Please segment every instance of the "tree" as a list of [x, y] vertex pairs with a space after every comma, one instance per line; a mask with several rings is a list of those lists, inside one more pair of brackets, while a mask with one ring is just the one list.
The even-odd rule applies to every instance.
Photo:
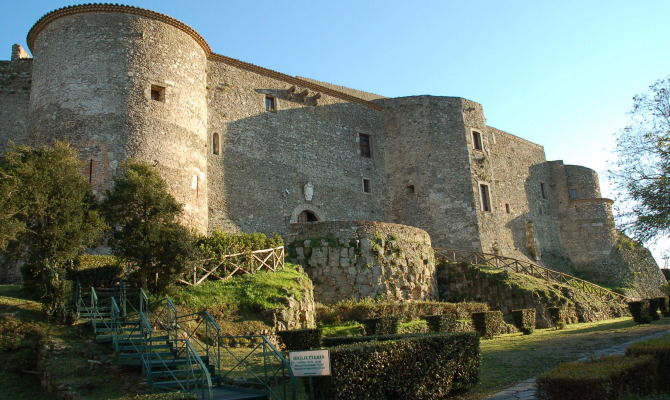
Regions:
[[9, 175], [0, 169], [0, 251], [5, 250], [8, 244], [16, 239], [19, 234], [25, 230], [25, 224], [17, 216], [19, 209], [19, 205], [16, 199], [16, 195], [19, 189], [19, 187], [16, 177]]
[[645, 241], [667, 235], [670, 231], [670, 77], [657, 81], [649, 87], [649, 92], [633, 97], [632, 123], [619, 133], [615, 152], [618, 157], [615, 170], [609, 173], [616, 185], [620, 198], [627, 205], [628, 210], [622, 213], [624, 230], [630, 233], [638, 240]]
[[23, 263], [22, 271], [25, 289], [42, 300], [46, 311], [50, 316], [62, 319], [68, 297], [65, 283], [66, 270], [85, 249], [95, 244], [106, 225], [95, 207], [95, 202], [89, 185], [80, 172], [82, 166], [75, 150], [63, 142], [57, 142], [52, 146], [45, 146], [40, 148], [14, 147], [7, 152], [0, 164], [1, 175], [5, 184], [4, 199], [0, 190], [0, 200], [13, 207], [12, 218], [7, 218], [15, 227], [15, 238], [8, 247], [6, 255]]
[[194, 247], [192, 234], [178, 222], [182, 212], [182, 207], [167, 190], [167, 185], [154, 168], [148, 164], [132, 161], [127, 161], [121, 164], [120, 173], [114, 179], [113, 189], [107, 192], [106, 197], [102, 205], [106, 219], [113, 228], [110, 244], [114, 253], [134, 268], [130, 276], [133, 282], [155, 293], [164, 293], [175, 281], [177, 276], [184, 272], [186, 263], [191, 259]]

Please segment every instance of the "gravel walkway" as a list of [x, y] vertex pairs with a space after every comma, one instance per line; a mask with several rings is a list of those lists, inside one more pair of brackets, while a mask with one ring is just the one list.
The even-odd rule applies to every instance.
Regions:
[[[485, 398], [485, 400], [532, 400], [537, 399], [535, 378], [531, 378], [520, 382], [514, 386], [508, 388], [491, 396]], [[608, 355], [621, 355], [625, 354], [626, 348], [630, 345], [637, 342], [655, 338], [670, 334], [670, 330], [666, 330], [657, 333], [637, 338], [633, 340], [595, 352], [590, 356], [596, 358]], [[587, 360], [589, 357], [583, 357], [577, 361]]]

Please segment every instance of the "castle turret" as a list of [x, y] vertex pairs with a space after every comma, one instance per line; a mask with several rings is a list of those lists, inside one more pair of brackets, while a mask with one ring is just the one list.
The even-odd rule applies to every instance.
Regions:
[[34, 56], [30, 108], [30, 137], [33, 145], [47, 143], [54, 139], [67, 140], [81, 151], [81, 157], [86, 160], [85, 173], [99, 195], [108, 188], [119, 162], [129, 158], [149, 162], [157, 166], [176, 199], [185, 205], [185, 219], [188, 224], [202, 231], [207, 229], [207, 111], [206, 94], [208, 45], [196, 32], [179, 21], [155, 12], [127, 6], [94, 4], [62, 8], [43, 16], [28, 33], [28, 42]]

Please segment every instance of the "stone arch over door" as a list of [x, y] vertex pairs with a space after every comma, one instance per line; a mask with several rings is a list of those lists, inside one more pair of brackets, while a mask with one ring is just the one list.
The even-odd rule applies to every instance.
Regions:
[[315, 222], [322, 221], [326, 220], [325, 214], [319, 209], [310, 204], [303, 204], [296, 207], [293, 211], [290, 219], [290, 223]]

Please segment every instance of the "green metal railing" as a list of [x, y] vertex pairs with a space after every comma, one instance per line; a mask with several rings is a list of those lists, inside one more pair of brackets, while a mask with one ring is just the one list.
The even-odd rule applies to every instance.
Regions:
[[283, 400], [296, 399], [296, 379], [291, 370], [288, 362], [281, 352], [263, 335], [251, 335], [249, 336], [221, 336], [219, 343], [219, 355], [216, 365], [222, 384], [265, 391], [270, 400]]

